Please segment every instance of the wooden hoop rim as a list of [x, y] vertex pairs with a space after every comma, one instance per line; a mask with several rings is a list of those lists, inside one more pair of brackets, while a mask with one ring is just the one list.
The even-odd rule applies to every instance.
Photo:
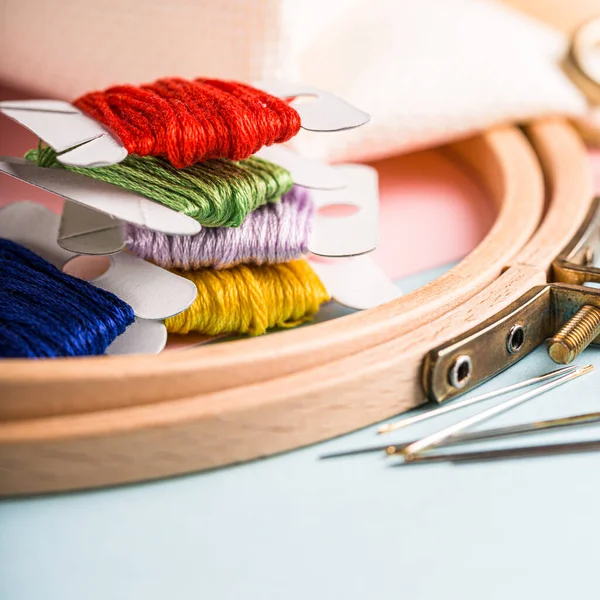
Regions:
[[[490, 317], [535, 285], [545, 281], [550, 262], [574, 234], [591, 204], [591, 175], [583, 144], [569, 126], [556, 120], [533, 124], [528, 130], [533, 148], [527, 144], [522, 134], [507, 129], [487, 134], [505, 150], [509, 147], [529, 169], [504, 169], [509, 178], [495, 183], [507, 199], [513, 196], [520, 202], [530, 201], [523, 191], [537, 191], [542, 202], [540, 163], [546, 176], [548, 207], [544, 220], [534, 233], [535, 225], [523, 236], [520, 220], [512, 221], [512, 233], [518, 241], [508, 249], [501, 245], [501, 261], [491, 247], [485, 256], [477, 250], [465, 260], [474, 272], [482, 260], [493, 262], [495, 270], [489, 269], [490, 285], [470, 284], [473, 292], [467, 302], [458, 290], [448, 303], [438, 301], [432, 315], [419, 310], [412, 331], [390, 304], [357, 316], [369, 316], [354, 335], [375, 334], [374, 344], [359, 339], [345, 355], [333, 352], [330, 360], [309, 361], [302, 369], [281, 372], [216, 391], [212, 390], [149, 404], [98, 410], [91, 414], [66, 414], [44, 418], [26, 417], [0, 424], [0, 493], [4, 495], [92, 487], [168, 476], [242, 461], [308, 444], [362, 427], [422, 403], [423, 398], [420, 380], [421, 362], [427, 351]], [[482, 138], [455, 147], [468, 158], [469, 144], [481, 143]], [[378, 334], [389, 322], [394, 330], [392, 336]], [[328, 340], [322, 340], [321, 350], [326, 349]], [[311, 339], [301, 347], [311, 349]], [[14, 392], [19, 381], [12, 379]], [[429, 290], [442, 291], [436, 284]], [[540, 161], [534, 161], [534, 147]], [[320, 325], [305, 330], [323, 329]]]
[[266, 381], [314, 367], [325, 362], [342, 358], [392, 339], [442, 315], [484, 288], [499, 275], [506, 265], [529, 239], [538, 225], [544, 209], [542, 174], [534, 154], [522, 133], [514, 128], [502, 128], [449, 147], [448, 152], [466, 164], [485, 186], [498, 209], [496, 222], [478, 247], [454, 268], [428, 285], [384, 306], [306, 328], [262, 337], [153, 356], [101, 357], [31, 361], [27, 360], [5, 360], [0, 375], [0, 420], [37, 418], [113, 409], [178, 399]]

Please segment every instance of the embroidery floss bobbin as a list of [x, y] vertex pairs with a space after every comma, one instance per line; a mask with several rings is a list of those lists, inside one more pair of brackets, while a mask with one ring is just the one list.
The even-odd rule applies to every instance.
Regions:
[[164, 268], [188, 270], [194, 270], [207, 267], [226, 268], [242, 263], [260, 264], [288, 262], [308, 253], [308, 243], [314, 211], [314, 206], [309, 193], [305, 188], [294, 186], [291, 191], [283, 195], [280, 203], [263, 205], [249, 214], [239, 228], [204, 228], [196, 235], [169, 235], [131, 224], [126, 225], [126, 244], [131, 252]]
[[172, 333], [187, 333], [191, 331], [211, 335], [230, 333], [260, 335], [273, 328], [292, 328], [309, 320], [319, 309], [320, 305], [330, 300], [330, 296], [322, 283], [306, 261], [300, 260], [274, 265], [239, 265], [230, 269], [216, 270], [209, 269], [177, 273], [195, 282], [199, 291], [196, 300], [188, 310], [166, 320], [167, 330]]
[[0, 238], [0, 357], [49, 357], [94, 355], [103, 354], [115, 338], [134, 322], [133, 309], [113, 294], [67, 274], [26, 248], [9, 240]]
[[180, 78], [165, 78], [142, 86], [123, 85], [85, 94], [74, 102], [75, 106], [114, 131], [130, 154], [164, 156], [175, 168], [182, 168], [212, 158], [246, 159], [266, 145], [288, 141], [299, 131], [301, 123], [299, 114], [285, 101], [246, 84], [212, 79], [185, 80]]
[[58, 167], [118, 186], [151, 199], [193, 218], [206, 227], [238, 227], [251, 211], [268, 202], [278, 202], [282, 194], [290, 190], [293, 182], [289, 172], [274, 163], [255, 157], [236, 163], [225, 159], [212, 160], [182, 169], [175, 169], [164, 159], [153, 157], [128, 156], [123, 162], [106, 167], [88, 168], [70, 166], [60, 163], [53, 149], [47, 147], [30, 150], [24, 157], [44, 167]]

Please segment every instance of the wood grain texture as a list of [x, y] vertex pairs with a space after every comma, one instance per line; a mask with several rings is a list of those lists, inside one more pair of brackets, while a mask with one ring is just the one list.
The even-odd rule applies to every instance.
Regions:
[[104, 410], [183, 398], [266, 381], [323, 364], [386, 342], [442, 315], [480, 291], [496, 278], [536, 229], [543, 211], [544, 199], [542, 174], [535, 155], [523, 134], [514, 128], [500, 128], [475, 138], [450, 146], [447, 151], [469, 166], [487, 188], [492, 199], [499, 208], [497, 220], [481, 244], [453, 269], [428, 285], [381, 307], [295, 331], [156, 356], [112, 357], [55, 359], [51, 361], [5, 360], [0, 374], [0, 420], [34, 418]]
[[488, 288], [449, 314], [406, 335], [362, 352], [309, 370], [261, 383], [162, 403], [77, 415], [6, 422], [0, 426], [0, 495], [25, 494], [102, 486], [163, 477], [235, 463], [295, 448], [357, 429], [412, 408], [425, 401], [419, 379], [423, 356], [437, 344], [463, 332], [515, 300], [532, 285], [545, 282], [544, 271], [535, 268], [518, 266], [510, 269]]
[[[532, 286], [545, 283], [550, 259], [561, 250], [563, 242], [578, 227], [571, 219], [586, 212], [592, 198], [587, 185], [580, 182], [589, 180], [587, 157], [572, 130], [561, 123], [550, 122], [533, 125], [530, 133], [543, 164], [547, 169], [548, 207], [543, 221], [535, 234], [519, 235], [522, 221], [518, 218], [512, 223], [513, 240], [511, 250], [503, 248], [504, 265], [513, 264], [465, 301], [454, 291], [448, 310], [428, 315], [427, 311], [418, 312], [412, 328], [398, 326], [403, 322], [394, 303], [361, 314], [362, 320], [347, 317], [333, 323], [345, 323], [346, 335], [336, 334], [338, 339], [311, 339], [310, 332], [327, 329], [320, 326], [271, 337], [276, 343], [253, 356], [263, 370], [259, 378], [248, 377], [240, 383], [215, 389], [214, 385], [175, 397], [168, 395], [165, 398], [125, 407], [122, 404], [93, 412], [72, 411], [50, 416], [34, 416], [0, 422], [0, 495], [85, 488], [170, 476], [247, 460], [290, 449], [341, 434], [389, 417], [421, 403], [424, 399], [420, 381], [422, 362], [426, 352], [480, 323], [515, 300]], [[506, 171], [509, 179], [492, 181], [507, 197], [514, 193], [522, 204], [530, 202], [527, 196], [519, 195], [533, 180], [539, 186], [537, 161], [529, 175], [526, 170]], [[187, 389], [172, 377], [189, 378], [195, 363], [209, 354], [193, 351], [176, 356], [183, 363], [168, 361], [169, 381], [162, 384]], [[268, 370], [265, 366], [292, 351], [319, 350], [319, 361], [306, 360], [302, 368]], [[472, 259], [470, 271], [475, 273], [494, 257], [493, 251]], [[87, 371], [79, 379], [88, 385], [91, 371], [87, 364], [98, 364], [105, 359], [81, 360]], [[121, 388], [130, 387], [131, 381], [126, 368], [116, 371]], [[340, 335], [351, 347], [345, 354], [337, 350]], [[253, 344], [263, 339], [220, 346], [225, 353], [234, 346]], [[394, 328], [394, 335], [381, 335], [380, 330], [391, 326]], [[464, 159], [469, 157], [468, 145], [460, 151]], [[564, 218], [566, 201], [576, 206], [568, 207], [568, 218]], [[518, 155], [520, 159], [531, 156], [530, 150]], [[373, 331], [374, 340], [361, 339]], [[524, 178], [522, 188], [514, 175]], [[279, 343], [286, 338], [291, 348]], [[252, 361], [245, 357], [244, 370]], [[425, 294], [420, 301], [425, 302], [431, 297]], [[62, 388], [66, 396], [73, 388]]]
[[530, 241], [515, 257], [511, 264], [520, 264], [538, 266], [548, 271], [556, 255], [569, 243], [588, 213], [594, 190], [592, 171], [585, 146], [573, 128], [566, 125], [562, 120], [549, 120], [544, 122], [543, 126], [535, 124], [524, 129], [537, 155], [546, 179], [546, 200], [548, 208], [542, 223]]

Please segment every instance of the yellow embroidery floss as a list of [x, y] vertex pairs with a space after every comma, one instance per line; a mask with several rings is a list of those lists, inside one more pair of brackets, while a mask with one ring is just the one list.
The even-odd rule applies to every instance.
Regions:
[[166, 320], [168, 332], [184, 334], [192, 331], [208, 335], [217, 335], [229, 333], [260, 335], [273, 328], [291, 328], [309, 320], [319, 309], [320, 305], [330, 300], [328, 292], [308, 263], [304, 259], [287, 263], [264, 265], [241, 265], [221, 270], [177, 271], [178, 275], [188, 278], [196, 284], [198, 292], [195, 302], [185, 311]]

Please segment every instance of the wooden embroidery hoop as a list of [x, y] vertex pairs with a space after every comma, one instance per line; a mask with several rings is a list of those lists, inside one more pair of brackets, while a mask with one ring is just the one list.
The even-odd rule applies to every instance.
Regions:
[[295, 331], [156, 356], [110, 357], [45, 360], [5, 360], [0, 375], [0, 495], [12, 495], [95, 487], [170, 476], [248, 460], [323, 440], [377, 422], [424, 402], [420, 371], [426, 352], [490, 317], [536, 284], [546, 282], [551, 262], [576, 232], [592, 205], [591, 176], [584, 145], [569, 125], [559, 119], [536, 122], [524, 132], [512, 127], [499, 128], [446, 149], [479, 177], [498, 207], [498, 219], [482, 243], [454, 269], [428, 285], [384, 306]]

